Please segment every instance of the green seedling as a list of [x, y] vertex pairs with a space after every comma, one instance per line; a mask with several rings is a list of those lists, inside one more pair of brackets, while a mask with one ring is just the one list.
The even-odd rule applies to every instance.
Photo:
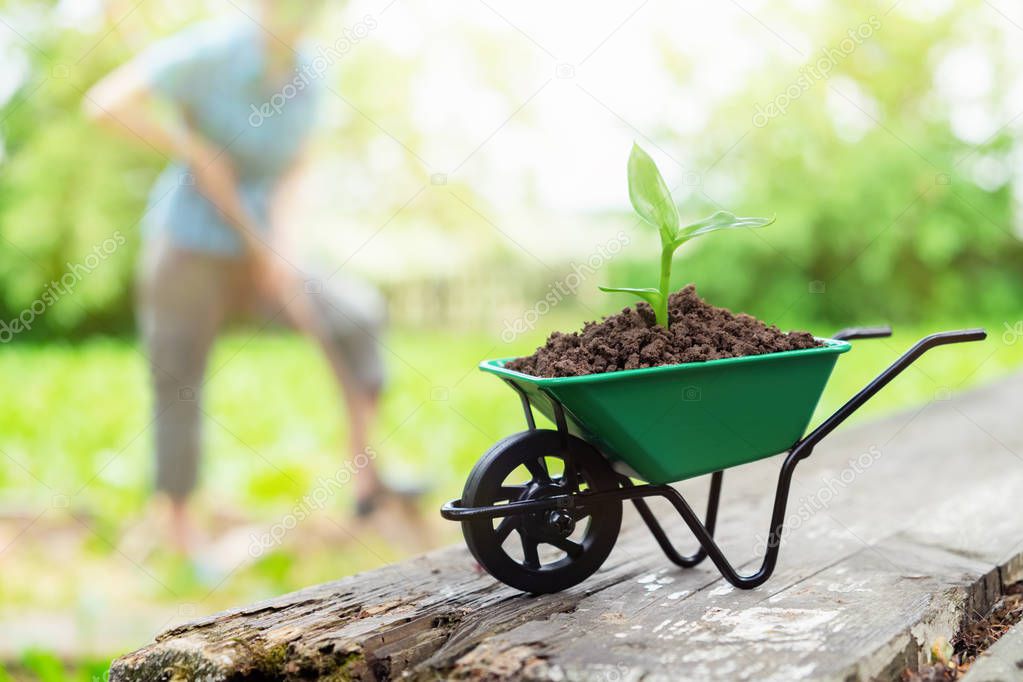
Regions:
[[681, 228], [678, 210], [672, 198], [669, 190], [652, 158], [634, 143], [628, 162], [628, 174], [629, 194], [632, 205], [642, 219], [659, 230], [661, 243], [660, 276], [658, 288], [598, 287], [603, 291], [611, 293], [625, 293], [639, 297], [651, 305], [655, 313], [657, 323], [665, 328], [669, 327], [668, 301], [672, 263], [675, 252], [687, 241], [708, 233], [725, 229], [764, 227], [774, 222], [774, 218], [740, 217], [725, 211], [719, 211], [708, 217]]

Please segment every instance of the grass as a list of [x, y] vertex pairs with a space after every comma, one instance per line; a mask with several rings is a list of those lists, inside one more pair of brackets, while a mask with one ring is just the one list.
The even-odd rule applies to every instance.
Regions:
[[[96, 339], [80, 345], [10, 346], [0, 356], [0, 373], [7, 387], [0, 395], [0, 511], [5, 513], [0, 539], [0, 632], [26, 613], [66, 617], [80, 636], [55, 647], [57, 657], [105, 657], [146, 641], [165, 623], [259, 599], [370, 568], [406, 556], [411, 547], [384, 534], [349, 529], [346, 519], [351, 500], [347, 488], [333, 493], [320, 508], [303, 507], [302, 499], [341, 467], [345, 432], [341, 407], [325, 365], [310, 343], [288, 335], [251, 335], [241, 332], [226, 336], [215, 349], [204, 407], [206, 454], [200, 503], [205, 522], [230, 531], [233, 524], [262, 530], [304, 509], [311, 518], [296, 540], [275, 545], [254, 559], [245, 553], [246, 537], [233, 554], [239, 565], [214, 568], [176, 558], [158, 547], [139, 554], [123, 547], [145, 509], [151, 474], [150, 401], [144, 357], [129, 341]], [[506, 345], [495, 334], [397, 330], [388, 337], [386, 358], [392, 375], [374, 445], [385, 473], [393, 479], [428, 482], [433, 489], [428, 507], [456, 495], [476, 458], [498, 438], [522, 428], [517, 398], [501, 383], [473, 369], [480, 359], [526, 352], [543, 339], [539, 330]], [[884, 390], [855, 420], [938, 399], [999, 376], [1023, 363], [1023, 343], [1006, 343], [996, 322], [989, 342], [935, 350]], [[929, 329], [902, 329], [893, 339], [856, 341], [853, 350], [841, 357], [817, 416], [833, 410]], [[110, 613], [131, 614], [124, 632], [101, 639], [84, 635], [109, 626]], [[29, 640], [23, 646], [35, 663], [54, 667], [51, 659], [33, 649], [47, 642]], [[457, 527], [437, 522], [433, 542], [455, 541]], [[571, 322], [544, 318], [546, 328], [569, 327]]]

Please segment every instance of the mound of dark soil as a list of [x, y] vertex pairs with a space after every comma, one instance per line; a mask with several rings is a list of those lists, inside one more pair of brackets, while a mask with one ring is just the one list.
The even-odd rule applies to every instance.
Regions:
[[587, 322], [581, 332], [565, 333], [556, 332], [532, 355], [516, 359], [506, 365], [510, 369], [537, 377], [567, 377], [751, 355], [817, 347], [821, 345], [807, 332], [797, 331], [785, 333], [748, 315], [709, 305], [698, 296], [693, 285], [689, 285], [669, 297], [670, 330], [656, 325], [653, 309], [643, 301], [599, 322]]

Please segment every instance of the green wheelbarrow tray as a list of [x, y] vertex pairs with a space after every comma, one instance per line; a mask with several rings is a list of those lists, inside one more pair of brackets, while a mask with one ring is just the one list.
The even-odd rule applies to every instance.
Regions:
[[555, 400], [563, 407], [569, 433], [594, 444], [623, 474], [655, 484], [675, 482], [771, 456], [789, 449], [804, 434], [839, 355], [851, 349], [850, 343], [841, 340], [821, 339], [822, 347], [566, 378], [538, 378], [504, 368], [509, 359], [490, 360], [479, 364], [482, 370], [501, 377], [521, 391], [536, 410], [555, 422]]
[[[826, 436], [929, 349], [943, 345], [984, 340], [984, 329], [943, 332], [924, 337], [809, 433], [804, 433], [839, 355], [850, 349], [849, 340], [890, 336], [889, 327], [842, 329], [818, 348], [578, 377], [543, 379], [508, 370], [503, 359], [484, 362], [480, 368], [503, 379], [519, 394], [528, 430], [504, 438], [482, 455], [468, 476], [461, 497], [442, 505], [441, 517], [461, 523], [467, 547], [483, 568], [506, 585], [531, 593], [552, 593], [575, 586], [597, 571], [613, 549], [621, 525], [623, 504], [630, 501], [671, 563], [687, 569], [709, 559], [728, 582], [741, 589], [753, 589], [769, 579], [777, 565], [790, 485], [795, 468]], [[724, 469], [787, 451], [778, 475], [766, 546], [759, 569], [741, 575], [714, 540]], [[700, 545], [694, 554], [679, 553], [647, 503], [648, 498], [663, 498], [675, 509]], [[702, 521], [672, 482], [711, 473], [706, 513]], [[557, 430], [536, 428], [533, 408], [553, 419]], [[560, 471], [547, 463], [561, 461]]]

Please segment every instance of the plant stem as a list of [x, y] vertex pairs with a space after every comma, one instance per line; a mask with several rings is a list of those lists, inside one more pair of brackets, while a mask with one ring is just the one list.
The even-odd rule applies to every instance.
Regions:
[[669, 246], [662, 247], [661, 259], [659, 289], [661, 296], [659, 303], [655, 308], [655, 314], [656, 322], [665, 328], [669, 328], [668, 303], [672, 262], [675, 249]]

